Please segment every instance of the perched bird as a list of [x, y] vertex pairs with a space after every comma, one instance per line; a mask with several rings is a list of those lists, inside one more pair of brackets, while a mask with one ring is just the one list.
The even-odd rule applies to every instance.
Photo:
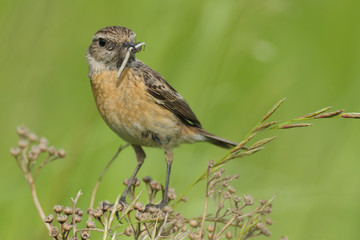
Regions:
[[237, 145], [236, 143], [216, 136], [204, 130], [196, 116], [182, 96], [157, 72], [136, 58], [135, 54], [141, 50], [142, 43], [136, 43], [135, 38], [136, 34], [128, 28], [116, 26], [102, 28], [95, 34], [86, 54], [89, 67], [89, 77], [97, 108], [105, 122], [119, 137], [131, 144], [136, 154], [137, 166], [120, 200], [124, 202], [129, 189], [146, 156], [142, 146], [163, 148], [167, 165], [166, 181], [164, 193], [161, 203], [153, 206], [162, 207], [166, 205], [168, 200], [167, 196], [171, 166], [173, 159], [172, 149], [182, 143], [190, 143], [206, 141], [221, 147], [230, 148]]

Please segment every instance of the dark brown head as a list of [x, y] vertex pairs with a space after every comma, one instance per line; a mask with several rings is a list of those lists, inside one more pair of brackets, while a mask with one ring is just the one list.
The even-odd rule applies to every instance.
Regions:
[[[100, 72], [106, 70], [115, 70], [119, 68], [125, 56], [127, 51], [129, 47], [134, 47], [136, 43], [135, 40], [136, 34], [131, 30], [127, 28], [123, 27], [116, 26], [112, 26], [101, 29], [94, 35], [93, 40], [86, 54], [87, 59], [89, 67], [90, 75], [94, 73]], [[131, 53], [130, 58], [128, 62], [135, 60], [135, 51]]]

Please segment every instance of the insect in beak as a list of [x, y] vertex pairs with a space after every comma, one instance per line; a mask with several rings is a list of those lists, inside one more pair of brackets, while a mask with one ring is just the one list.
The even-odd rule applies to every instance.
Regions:
[[124, 45], [129, 47], [125, 56], [125, 58], [122, 63], [117, 73], [117, 78], [119, 79], [121, 74], [125, 67], [129, 59], [131, 52], [137, 53], [137, 52], [141, 51], [143, 45], [144, 47], [145, 45], [145, 43], [144, 42], [138, 43], [135, 45], [131, 43], [127, 42], [125, 42]]

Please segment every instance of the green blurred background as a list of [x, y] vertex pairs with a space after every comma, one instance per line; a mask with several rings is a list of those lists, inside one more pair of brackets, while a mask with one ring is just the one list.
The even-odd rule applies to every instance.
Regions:
[[[259, 120], [270, 107], [282, 97], [288, 98], [272, 119], [285, 121], [330, 105], [350, 111], [360, 111], [359, 99], [360, 81], [360, 32], [359, 1], [353, 0], [336, 1], [328, 0], [232, 0], [182, 1], [178, 0], [102, 1], [39, 0], [35, 1], [1, 0], [0, 5], [0, 88], [1, 130], [0, 149], [1, 163], [0, 174], [1, 190], [0, 207], [1, 213], [0, 226], [2, 239], [48, 239], [46, 231], [34, 208], [28, 186], [8, 150], [17, 143], [16, 127], [23, 123], [40, 136], [46, 136], [53, 145], [67, 149], [66, 159], [50, 164], [41, 172], [37, 184], [40, 199], [47, 214], [55, 203], [70, 205], [70, 199], [80, 188], [84, 193], [78, 205], [86, 209], [92, 188], [102, 169], [122, 142], [105, 124], [96, 110], [89, 82], [85, 53], [94, 33], [104, 26], [117, 25], [129, 27], [137, 33], [137, 40], [146, 42], [146, 50], [137, 57], [161, 73], [188, 101], [205, 128], [209, 131], [232, 140], [240, 140]], [[279, 138], [256, 155], [232, 162], [226, 166], [227, 173], [238, 173], [241, 177], [235, 184], [239, 194], [251, 194], [257, 199], [269, 198], [278, 193], [272, 213], [274, 224], [271, 228], [273, 240], [285, 234], [292, 239], [359, 239], [360, 156], [360, 122], [355, 120], [335, 119], [315, 121], [315, 127], [271, 132]], [[220, 158], [226, 151], [204, 143], [184, 145], [176, 149], [171, 184], [180, 194], [205, 168], [208, 160]], [[129, 147], [110, 169], [100, 187], [97, 201], [114, 199], [123, 188], [122, 180], [128, 177], [136, 164], [134, 153]], [[163, 182], [165, 178], [165, 163], [162, 151], [158, 149], [146, 149], [148, 157], [139, 174], [140, 177], [148, 175]], [[201, 215], [205, 185], [201, 184], [188, 194], [190, 202], [178, 208], [187, 216]]]

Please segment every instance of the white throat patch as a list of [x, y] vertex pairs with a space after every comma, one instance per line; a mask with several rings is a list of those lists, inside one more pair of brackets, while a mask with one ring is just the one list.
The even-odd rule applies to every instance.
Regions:
[[87, 52], [86, 56], [89, 67], [89, 77], [91, 78], [92, 75], [99, 73], [103, 71], [109, 70], [109, 68], [105, 63], [97, 61]]

